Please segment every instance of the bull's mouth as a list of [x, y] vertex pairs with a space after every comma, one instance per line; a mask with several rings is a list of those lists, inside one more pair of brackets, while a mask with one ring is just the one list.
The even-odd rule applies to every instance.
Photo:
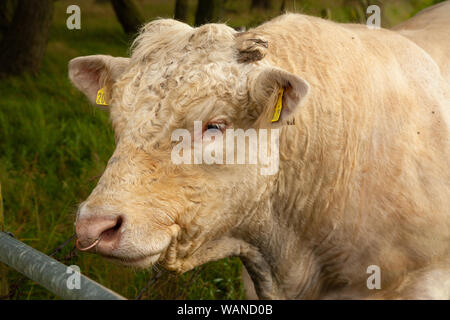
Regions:
[[[176, 238], [179, 230], [180, 229], [178, 225], [173, 225], [168, 228], [168, 231], [161, 234], [156, 239], [158, 240], [148, 245], [148, 243], [142, 244], [136, 239], [124, 239], [121, 236], [121, 243], [111, 243], [106, 235], [102, 234], [98, 239], [91, 243], [86, 243], [77, 240], [77, 247], [79, 250], [88, 252], [95, 253], [110, 262], [124, 266], [140, 268], [144, 269], [150, 267], [160, 261], [164, 260], [169, 247], [173, 244], [173, 239]], [[117, 236], [116, 238], [112, 240], [117, 240]]]
[[108, 253], [100, 251], [96, 252], [103, 258], [109, 261], [123, 266], [140, 268], [144, 269], [150, 267], [165, 258], [168, 249], [173, 242], [169, 240], [168, 244], [156, 251], [145, 253], [125, 255], [118, 253], [114, 255], [114, 251]]

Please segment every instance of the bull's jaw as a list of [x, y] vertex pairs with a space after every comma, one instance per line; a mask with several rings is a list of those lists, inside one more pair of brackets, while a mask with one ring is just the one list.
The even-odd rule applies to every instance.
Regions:
[[229, 236], [225, 236], [219, 239], [211, 240], [201, 245], [195, 249], [190, 254], [183, 253], [183, 257], [186, 254], [186, 258], [179, 258], [180, 253], [178, 245], [178, 239], [174, 239], [167, 251], [163, 264], [166, 269], [179, 273], [183, 273], [205, 263], [218, 260], [229, 257], [236, 256], [240, 257], [251, 276], [259, 299], [285, 299], [286, 297], [278, 290], [278, 286], [274, 279], [272, 271], [269, 265], [258, 248], [243, 240]]
[[160, 259], [161, 255], [162, 254], [155, 254], [157, 255], [153, 255], [144, 257], [137, 259], [128, 259], [105, 256], [101, 256], [105, 259], [111, 262], [116, 263], [123, 266], [144, 269], [155, 264]]
[[211, 261], [215, 261], [224, 258], [232, 256], [237, 256], [240, 251], [242, 244], [239, 240], [228, 237], [223, 237], [223, 238], [211, 240], [197, 245], [195, 243], [191, 243], [188, 250], [183, 250], [179, 244], [179, 239], [175, 238], [168, 249], [164, 260], [163, 264], [166, 269], [180, 273], [186, 272], [196, 267]]

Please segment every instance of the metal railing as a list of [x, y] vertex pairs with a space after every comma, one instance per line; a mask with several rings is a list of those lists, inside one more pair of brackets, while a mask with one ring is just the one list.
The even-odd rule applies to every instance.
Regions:
[[73, 276], [75, 271], [67, 266], [21, 242], [14, 238], [9, 234], [4, 232], [0, 232], [0, 261], [18, 271], [27, 277], [33, 280], [63, 299], [74, 300], [125, 300], [125, 298], [81, 274], [77, 274], [79, 277], [79, 288], [72, 288], [68, 284]]

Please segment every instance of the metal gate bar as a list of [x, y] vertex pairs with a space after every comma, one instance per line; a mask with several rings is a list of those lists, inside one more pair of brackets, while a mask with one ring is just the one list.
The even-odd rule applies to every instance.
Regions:
[[0, 232], [0, 261], [8, 265], [41, 285], [61, 298], [69, 300], [125, 300], [125, 298], [81, 274], [80, 275], [80, 288], [69, 289], [68, 283], [69, 277], [73, 276], [74, 272], [68, 273], [69, 267], [44, 254], [21, 242], [4, 232]]

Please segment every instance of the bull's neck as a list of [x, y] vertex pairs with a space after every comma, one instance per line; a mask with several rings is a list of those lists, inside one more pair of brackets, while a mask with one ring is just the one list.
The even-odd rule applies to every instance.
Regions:
[[257, 295], [262, 299], [288, 299], [315, 298], [320, 294], [321, 286], [318, 280], [320, 267], [314, 253], [308, 244], [303, 243], [301, 231], [296, 230], [295, 222], [284, 221], [281, 217], [288, 217], [277, 213], [265, 211], [263, 215], [255, 215], [255, 220], [247, 223], [244, 241], [249, 245], [241, 253], [241, 258], [253, 281]]
[[[331, 285], [321, 280], [328, 275], [322, 274], [323, 265], [331, 263], [321, 252], [333, 250], [330, 238], [336, 227], [331, 214], [341, 209], [342, 199], [335, 197], [336, 193], [345, 194], [341, 191], [327, 187], [334, 184], [342, 173], [336, 166], [337, 161], [331, 157], [339, 159], [339, 151], [325, 155], [319, 153], [326, 151], [315, 148], [315, 153], [305, 149], [312, 148], [313, 138], [304, 144], [299, 137], [296, 141], [296, 155], [281, 149], [280, 170], [267, 184], [266, 200], [260, 202], [249, 220], [242, 227], [247, 230], [243, 233], [251, 247], [249, 254], [242, 259], [254, 282], [258, 295], [262, 298], [278, 298], [282, 299], [317, 298], [321, 296], [324, 286]], [[283, 131], [285, 135], [280, 138], [280, 145], [290, 149], [289, 142], [281, 140], [296, 134], [293, 127], [290, 132]], [[328, 170], [321, 170], [324, 166]]]

